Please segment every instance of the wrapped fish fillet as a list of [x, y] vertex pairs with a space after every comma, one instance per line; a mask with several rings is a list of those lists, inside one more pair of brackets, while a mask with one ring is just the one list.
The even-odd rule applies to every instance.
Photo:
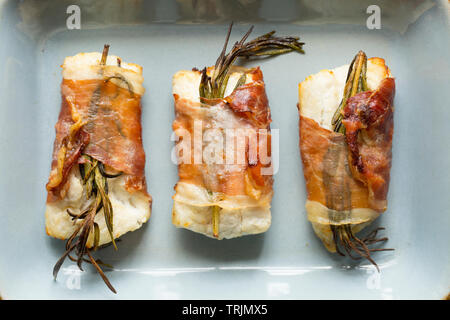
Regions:
[[[248, 69], [232, 66], [235, 59], [240, 56], [272, 55], [295, 51], [302, 52], [302, 43], [298, 42], [298, 38], [286, 37], [273, 37], [274, 31], [249, 42], [245, 42], [252, 29], [225, 55], [226, 48], [231, 29], [231, 25], [224, 48], [214, 67], [206, 68], [202, 70], [180, 71], [173, 76], [173, 92], [175, 103], [175, 119], [173, 123], [173, 129], [178, 139], [177, 148], [179, 180], [175, 187], [172, 221], [175, 226], [188, 229], [217, 239], [230, 238], [265, 232], [271, 225], [270, 207], [272, 195], [272, 163], [263, 157], [271, 155], [270, 111], [261, 70], [257, 68]], [[213, 158], [205, 157], [211, 150], [216, 151]], [[228, 161], [230, 153], [235, 161]], [[230, 134], [236, 134], [229, 141]], [[248, 135], [243, 137], [239, 132]]]
[[109, 287], [114, 291], [91, 253], [100, 246], [111, 242], [117, 250], [115, 239], [126, 233], [140, 228], [150, 217], [152, 200], [146, 189], [145, 174], [145, 155], [142, 144], [141, 125], [141, 97], [144, 92], [142, 70], [139, 65], [122, 62], [119, 57], [108, 55], [109, 46], [105, 46], [103, 53], [82, 53], [66, 58], [63, 65], [63, 80], [61, 85], [62, 103], [58, 121], [55, 127], [56, 132], [51, 173], [47, 185], [48, 194], [46, 206], [46, 233], [53, 237], [67, 240], [65, 253], [55, 266], [54, 273], [55, 278], [66, 256], [77, 262], [80, 268], [83, 261], [91, 262], [100, 273]]
[[389, 249], [372, 249], [368, 246], [388, 238], [376, 238], [377, 229], [364, 239], [360, 239], [354, 235], [370, 224], [387, 208], [387, 198], [389, 183], [392, 153], [393, 119], [393, 101], [395, 93], [395, 81], [382, 58], [371, 58], [367, 60], [366, 56], [361, 50], [350, 65], [346, 65], [332, 70], [323, 70], [306, 78], [299, 86], [299, 108], [300, 148], [307, 191], [306, 207], [308, 219], [312, 224], [314, 231], [329, 251], [352, 256], [352, 252], [366, 258], [376, 265], [371, 257], [370, 252]]

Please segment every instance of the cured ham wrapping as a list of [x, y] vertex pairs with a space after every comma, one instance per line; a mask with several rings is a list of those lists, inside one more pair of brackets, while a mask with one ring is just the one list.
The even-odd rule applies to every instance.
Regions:
[[383, 59], [371, 58], [367, 62], [364, 84], [368, 89], [355, 94], [347, 99], [340, 113], [344, 133], [333, 130], [333, 120], [340, 111], [336, 112], [343, 97], [344, 90], [348, 90], [350, 70], [348, 65], [331, 70], [325, 70], [309, 77], [299, 85], [299, 111], [300, 147], [307, 192], [306, 208], [308, 217], [316, 233], [330, 252], [347, 252], [350, 256], [352, 251], [371, 260], [369, 245], [387, 238], [375, 239], [376, 231], [366, 239], [359, 239], [354, 235], [375, 220], [387, 207], [387, 199], [392, 155], [393, 117], [393, 101], [395, 93], [395, 82]]
[[343, 123], [346, 129], [346, 140], [349, 151], [349, 163], [352, 171], [352, 175], [366, 186], [369, 192], [368, 199], [370, 207], [378, 211], [385, 211], [387, 206], [386, 200], [388, 191], [392, 153], [393, 121], [393, 102], [395, 91], [395, 83], [393, 78], [385, 78], [374, 91], [369, 91], [363, 92], [349, 99], [344, 109], [344, 118]]

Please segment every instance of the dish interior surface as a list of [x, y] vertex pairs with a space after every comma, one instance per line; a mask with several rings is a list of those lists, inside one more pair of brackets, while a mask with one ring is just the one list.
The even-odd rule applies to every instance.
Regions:
[[[0, 166], [2, 170], [0, 182], [0, 294], [3, 298], [84, 299], [100, 298], [191, 299], [386, 299], [409, 298], [442, 299], [448, 294], [450, 281], [449, 192], [450, 188], [449, 81], [449, 34], [446, 2], [411, 1], [411, 6], [398, 11], [403, 1], [379, 2], [382, 11], [381, 29], [370, 30], [366, 26], [368, 1], [362, 1], [345, 12], [345, 6], [355, 4], [351, 1], [333, 11], [326, 1], [287, 1], [280, 5], [275, 1], [249, 1], [246, 5], [233, 2], [229, 7], [217, 0], [214, 15], [203, 11], [203, 1], [196, 2], [199, 7], [193, 10], [191, 1], [96, 1], [94, 5], [86, 1], [2, 1], [0, 5], [0, 34], [2, 38], [0, 80]], [[173, 147], [171, 124], [174, 118], [172, 90], [172, 75], [179, 70], [213, 65], [222, 47], [228, 24], [233, 19], [235, 23], [230, 41], [234, 43], [254, 24], [253, 37], [276, 29], [279, 35], [299, 35], [304, 42], [306, 54], [291, 53], [280, 57], [243, 62], [246, 67], [261, 65], [271, 109], [273, 130], [279, 133], [279, 169], [274, 178], [274, 195], [272, 203], [272, 224], [268, 232], [259, 235], [219, 241], [182, 229], [176, 229], [171, 222], [173, 188], [177, 180], [177, 166], [170, 160]], [[69, 261], [64, 264], [56, 282], [52, 277], [52, 267], [64, 251], [64, 242], [45, 235], [44, 213], [46, 194], [45, 186], [49, 173], [55, 126], [60, 108], [61, 65], [65, 57], [81, 52], [101, 51], [105, 43], [111, 44], [110, 53], [143, 66], [146, 92], [143, 97], [143, 141], [146, 154], [146, 174], [149, 192], [153, 198], [152, 217], [140, 230], [122, 236], [117, 253], [110, 246], [101, 250], [95, 255], [115, 268], [105, 272], [119, 294], [111, 293], [89, 264], [82, 273]], [[299, 150], [298, 116], [297, 112], [298, 84], [311, 74], [348, 63], [360, 48], [370, 56], [384, 57], [396, 80], [394, 143], [388, 209], [370, 228], [383, 225], [389, 240], [384, 246], [396, 250], [375, 253], [374, 257], [380, 267], [380, 274], [366, 260], [355, 261], [327, 252], [307, 221], [304, 207], [306, 194]], [[66, 9], [71, 3], [81, 7], [81, 30], [68, 30]]]

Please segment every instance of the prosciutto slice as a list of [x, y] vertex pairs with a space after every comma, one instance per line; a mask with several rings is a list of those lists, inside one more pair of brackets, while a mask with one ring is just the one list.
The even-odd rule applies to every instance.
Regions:
[[386, 199], [389, 185], [392, 152], [393, 122], [393, 101], [395, 93], [395, 82], [393, 78], [385, 78], [376, 90], [363, 92], [354, 96], [349, 99], [344, 109], [344, 118], [343, 123], [346, 128], [346, 140], [349, 150], [349, 161], [353, 176], [368, 187], [370, 207], [378, 211], [382, 211], [386, 210], [387, 203]]
[[110, 80], [68, 80], [64, 79], [62, 85], [62, 105], [60, 115], [56, 127], [56, 137], [54, 147], [52, 166], [52, 173], [57, 169], [59, 151], [68, 145], [68, 140], [71, 134], [71, 129], [78, 121], [82, 121], [82, 127], [78, 129], [77, 138], [70, 145], [69, 151], [64, 161], [64, 177], [59, 184], [52, 183], [53, 176], [50, 177], [48, 188], [52, 199], [58, 199], [61, 195], [56, 194], [60, 186], [66, 183], [67, 173], [73, 165], [82, 161], [81, 153], [88, 155], [117, 171], [125, 172], [128, 176], [127, 185], [131, 188], [138, 190], [145, 188], [145, 177], [144, 173], [145, 155], [142, 145], [141, 126], [141, 111], [140, 96], [128, 90], [118, 86]]

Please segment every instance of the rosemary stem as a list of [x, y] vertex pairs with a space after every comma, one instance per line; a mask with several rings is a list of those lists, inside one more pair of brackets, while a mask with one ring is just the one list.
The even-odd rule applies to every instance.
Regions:
[[107, 58], [109, 50], [110, 45], [106, 44], [105, 44], [103, 49], [102, 56], [100, 63], [100, 65], [105, 65], [106, 63]]
[[342, 123], [343, 117], [342, 112], [346, 104], [348, 99], [353, 96], [360, 92], [367, 91], [367, 77], [366, 73], [367, 69], [367, 56], [363, 51], [359, 51], [355, 57], [350, 65], [344, 89], [343, 97], [339, 106], [335, 112], [332, 119], [332, 124], [334, 132], [339, 132], [345, 134], [345, 127]]
[[219, 236], [219, 231], [220, 213], [220, 207], [216, 205], [212, 207], [212, 219], [213, 233], [214, 237], [218, 238]]

